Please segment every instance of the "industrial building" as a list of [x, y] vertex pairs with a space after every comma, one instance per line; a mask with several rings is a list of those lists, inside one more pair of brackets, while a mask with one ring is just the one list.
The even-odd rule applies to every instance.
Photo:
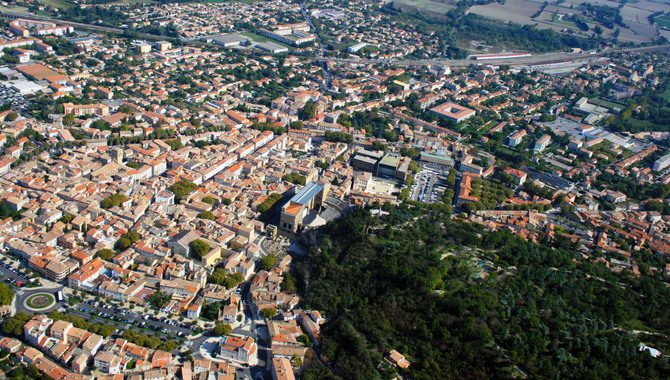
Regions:
[[376, 152], [364, 150], [359, 150], [352, 160], [352, 168], [373, 173], [375, 176], [393, 178], [402, 181], [404, 181], [409, 170], [409, 163], [412, 159], [402, 158], [399, 154], [393, 153], [387, 153], [386, 155]]
[[452, 158], [448, 156], [430, 154], [423, 151], [420, 156], [419, 161], [433, 164], [438, 166], [444, 169], [448, 169], [454, 167], [454, 162]]

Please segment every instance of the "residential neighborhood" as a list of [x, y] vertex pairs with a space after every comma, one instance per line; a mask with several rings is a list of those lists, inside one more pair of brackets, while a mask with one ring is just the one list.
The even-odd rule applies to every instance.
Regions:
[[[602, 264], [618, 275], [670, 278], [670, 202], [670, 131], [652, 126], [660, 112], [650, 107], [654, 94], [670, 82], [667, 50], [618, 51], [579, 62], [574, 69], [555, 74], [560, 61], [475, 61], [451, 65], [438, 60], [446, 47], [432, 41], [430, 31], [390, 22], [388, 13], [371, 13], [369, 1], [311, 3], [275, 1], [262, 2], [107, 4], [94, 8], [118, 16], [123, 34], [3, 13], [0, 72], [0, 276], [15, 296], [1, 313], [24, 324], [0, 337], [0, 345], [17, 363], [54, 379], [296, 379], [315, 362], [337, 372], [323, 349], [322, 330], [332, 316], [310, 304], [310, 281], [321, 272], [313, 264], [325, 232], [334, 222], [361, 208], [381, 217], [406, 206], [435, 210], [488, 231], [508, 231], [527, 242], [552, 244], [578, 252], [581, 261]], [[416, 367], [414, 358], [400, 346], [378, 354], [380, 371], [395, 374]], [[391, 59], [422, 59], [410, 64], [394, 64]], [[500, 272], [486, 269], [480, 277]]]

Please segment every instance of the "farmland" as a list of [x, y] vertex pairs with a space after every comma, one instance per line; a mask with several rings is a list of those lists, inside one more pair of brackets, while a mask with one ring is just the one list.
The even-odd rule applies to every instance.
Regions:
[[531, 18], [531, 16], [540, 10], [542, 4], [526, 0], [509, 0], [504, 4], [496, 3], [492, 3], [485, 5], [479, 5], [471, 7], [470, 12], [486, 17], [523, 25], [528, 24], [536, 24]]
[[414, 8], [421, 11], [429, 12], [443, 15], [448, 11], [455, 8], [455, 4], [451, 2], [447, 1], [418, 0], [397, 0], [396, 4], [405, 8]]
[[659, 17], [655, 17], [654, 20], [659, 26], [663, 26], [667, 28], [670, 28], [670, 15], [666, 15], [668, 14]]

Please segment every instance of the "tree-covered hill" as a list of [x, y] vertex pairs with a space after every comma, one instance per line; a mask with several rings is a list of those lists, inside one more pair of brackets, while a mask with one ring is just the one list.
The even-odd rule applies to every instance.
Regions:
[[[323, 227], [324, 237], [320, 253], [315, 253], [309, 287], [309, 306], [324, 311], [328, 321], [323, 328], [321, 354], [326, 356], [332, 371], [339, 376], [356, 379], [388, 378], [390, 374], [377, 368], [384, 355], [395, 348], [412, 363], [406, 374], [413, 379], [460, 378], [520, 378], [520, 369], [531, 378], [669, 378], [670, 370], [666, 358], [655, 358], [637, 349], [641, 340], [667, 353], [670, 348], [670, 292], [660, 280], [644, 276], [638, 278], [614, 275], [607, 267], [591, 264], [568, 248], [556, 249], [545, 243], [539, 245], [526, 242], [507, 231], [487, 232], [479, 226], [452, 219], [435, 211], [420, 211], [402, 206], [381, 219], [362, 209]], [[324, 378], [326, 369], [322, 364], [305, 373], [304, 379]], [[657, 332], [666, 336], [634, 335], [630, 331], [634, 328]], [[482, 269], [486, 265], [493, 270], [482, 280]]]

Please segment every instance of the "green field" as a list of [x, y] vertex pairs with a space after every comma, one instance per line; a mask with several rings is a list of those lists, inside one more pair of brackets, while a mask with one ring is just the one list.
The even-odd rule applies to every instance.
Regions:
[[621, 109], [625, 108], [625, 105], [605, 100], [596, 98], [597, 99], [593, 99], [589, 100], [590, 103], [598, 105], [607, 108], [611, 110], [614, 108], [618, 108]]
[[395, 4], [415, 8], [419, 10], [427, 11], [443, 15], [448, 11], [455, 8], [454, 4], [442, 2], [427, 0], [397, 0]]
[[10, 7], [0, 6], [0, 11], [4, 12], [19, 13], [28, 14], [28, 9], [25, 7], [18, 7], [12, 6]]
[[54, 8], [63, 9], [68, 9], [75, 5], [72, 3], [68, 2], [64, 0], [40, 0], [40, 2], [48, 6], [50, 6]]
[[292, 50], [294, 49], [294, 47], [268, 37], [264, 36], [251, 32], [243, 32], [238, 34], [249, 37], [255, 42], [261, 43], [264, 42], [269, 42], [274, 43], [281, 46], [286, 47]]
[[559, 18], [558, 14], [555, 14], [552, 20], [552, 23], [559, 25], [561, 25], [572, 28], [579, 28], [572, 22], [563, 20]]
[[666, 15], [655, 17], [654, 20], [659, 26], [664, 26], [668, 28], [670, 28], [670, 15], [667, 15], [666, 13]]

